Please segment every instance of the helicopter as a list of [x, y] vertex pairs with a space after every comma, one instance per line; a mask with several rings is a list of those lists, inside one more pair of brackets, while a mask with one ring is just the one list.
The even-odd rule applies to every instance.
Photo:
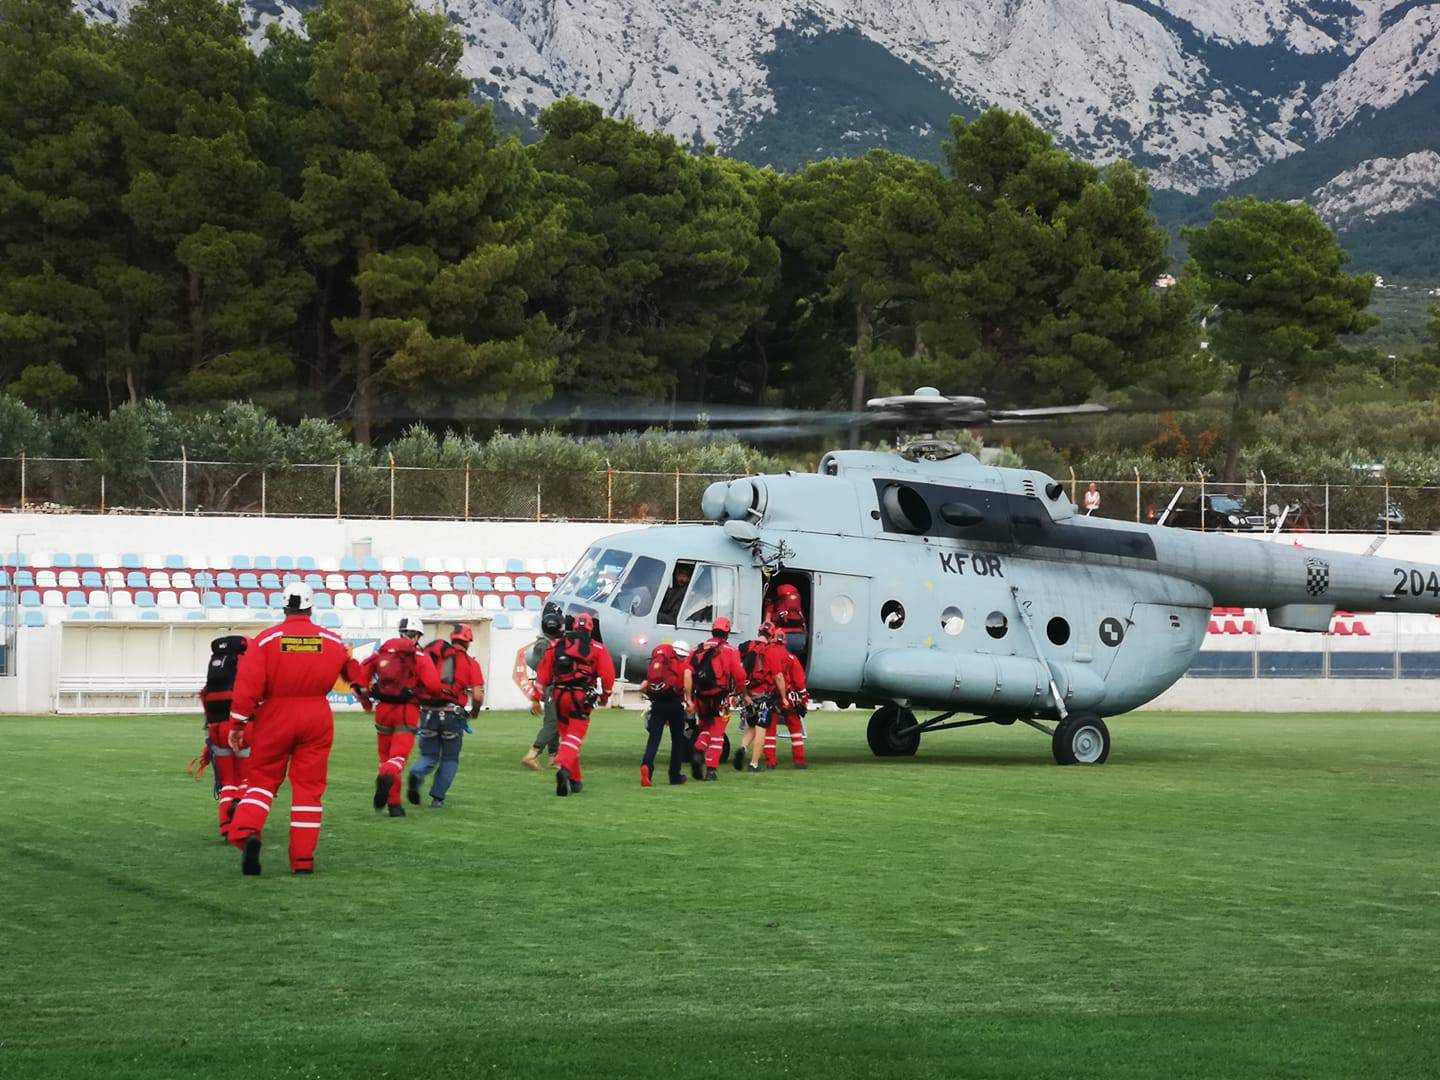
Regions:
[[[1040, 471], [989, 465], [940, 438], [927, 435], [888, 451], [835, 449], [823, 455], [815, 472], [752, 476], [711, 484], [700, 505], [707, 524], [657, 526], [604, 538], [591, 547], [549, 597], [568, 614], [590, 613], [624, 680], [641, 681], [653, 645], [681, 638], [703, 638], [719, 615], [731, 618], [737, 640], [754, 635], [773, 590], [787, 583], [799, 591], [809, 633], [797, 644], [812, 699], [871, 709], [866, 739], [875, 757], [912, 757], [926, 734], [982, 724], [1026, 725], [1049, 737], [1057, 764], [1102, 764], [1110, 756], [1111, 736], [1105, 720], [1149, 703], [1183, 676], [1197, 656], [1214, 606], [1266, 608], [1271, 626], [1297, 631], [1326, 632], [1336, 609], [1440, 614], [1440, 566], [1291, 547], [1228, 535], [1091, 517], [1078, 513], [1061, 483]], [[1021, 423], [1104, 410], [1100, 405], [993, 411], [978, 397], [948, 397], [927, 386], [911, 394], [870, 400], [872, 414], [920, 428]]]

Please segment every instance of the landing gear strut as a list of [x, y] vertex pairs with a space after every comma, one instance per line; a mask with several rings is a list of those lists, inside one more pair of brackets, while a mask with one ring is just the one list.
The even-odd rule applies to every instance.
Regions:
[[1104, 721], [1094, 713], [1071, 712], [1053, 728], [1046, 723], [1030, 717], [1008, 715], [985, 716], [963, 720], [954, 720], [955, 712], [945, 713], [923, 722], [917, 721], [912, 710], [891, 703], [878, 708], [872, 715], [867, 726], [867, 742], [876, 757], [908, 757], [917, 754], [922, 733], [993, 723], [1004, 726], [1012, 725], [1018, 720], [1050, 738], [1055, 761], [1062, 765], [1082, 764], [1091, 765], [1102, 764], [1107, 759], [1110, 747], [1110, 735]]
[[1110, 747], [1110, 735], [1104, 721], [1097, 715], [1072, 711], [1056, 728], [1052, 737], [1052, 752], [1057, 764], [1102, 764], [1107, 759]]
[[878, 757], [903, 757], [914, 756], [919, 748], [921, 731], [911, 710], [891, 704], [880, 707], [872, 714], [867, 727], [867, 739], [873, 754]]

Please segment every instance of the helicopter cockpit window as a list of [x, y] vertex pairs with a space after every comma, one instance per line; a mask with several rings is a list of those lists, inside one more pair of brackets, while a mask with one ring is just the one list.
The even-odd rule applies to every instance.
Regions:
[[608, 603], [614, 595], [622, 574], [631, 557], [630, 553], [617, 549], [603, 549], [591, 548], [578, 564], [557, 588], [555, 592], [572, 594], [575, 599], [589, 603]]
[[639, 556], [630, 568], [612, 602], [614, 608], [635, 616], [649, 616], [662, 581], [666, 563], [647, 556]]
[[735, 582], [733, 569], [705, 564], [700, 564], [695, 567], [693, 578], [677, 619], [677, 625], [691, 625], [708, 629], [715, 619], [723, 615], [733, 618], [734, 611]]

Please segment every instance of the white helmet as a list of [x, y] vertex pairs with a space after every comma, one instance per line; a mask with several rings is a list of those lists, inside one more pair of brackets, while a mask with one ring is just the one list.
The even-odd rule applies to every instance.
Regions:
[[677, 657], [683, 658], [688, 656], [691, 651], [691, 647], [688, 642], [681, 640], [677, 640], [672, 642], [671, 646]]
[[284, 609], [289, 612], [311, 611], [314, 603], [314, 592], [311, 586], [298, 580], [285, 585], [283, 591]]
[[424, 632], [423, 625], [420, 619], [414, 616], [406, 615], [400, 618], [397, 627], [397, 633], [401, 635], [412, 633], [418, 636], [422, 636]]

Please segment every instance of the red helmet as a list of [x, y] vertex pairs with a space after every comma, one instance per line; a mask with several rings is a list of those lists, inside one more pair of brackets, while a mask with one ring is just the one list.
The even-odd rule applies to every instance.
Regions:
[[468, 626], [463, 624], [456, 624], [449, 635], [452, 642], [462, 642], [468, 645], [473, 642], [474, 637], [472, 629]]
[[721, 633], [728, 634], [732, 631], [731, 620], [727, 617], [722, 615], [716, 618], [712, 626], [712, 633], [720, 634]]
[[573, 616], [573, 628], [576, 632], [593, 633], [595, 624], [592, 616], [585, 613], [580, 613]]
[[784, 599], [798, 599], [799, 595], [798, 591], [793, 585], [783, 584], [777, 588], [777, 596]]
[[774, 623], [768, 620], [761, 623], [758, 629], [758, 637], [773, 641], [776, 635], [776, 628]]

